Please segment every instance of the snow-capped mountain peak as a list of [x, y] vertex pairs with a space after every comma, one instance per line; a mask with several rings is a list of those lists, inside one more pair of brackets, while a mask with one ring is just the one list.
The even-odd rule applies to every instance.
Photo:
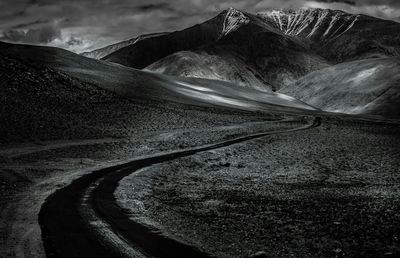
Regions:
[[222, 27], [221, 37], [222, 37], [236, 30], [242, 26], [247, 24], [250, 22], [250, 18], [244, 13], [232, 7], [228, 9], [227, 8], [223, 23], [223, 29]]
[[257, 14], [264, 20], [270, 22], [276, 26], [280, 30], [284, 33], [291, 36], [298, 36], [303, 38], [324, 39], [330, 39], [338, 37], [353, 27], [358, 20], [360, 15], [354, 15], [343, 12], [344, 11], [324, 9], [303, 8], [296, 10], [271, 10]]

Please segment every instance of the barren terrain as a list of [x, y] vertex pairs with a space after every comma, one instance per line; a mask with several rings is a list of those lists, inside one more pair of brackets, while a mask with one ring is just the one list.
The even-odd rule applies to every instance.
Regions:
[[[170, 149], [196, 145], [201, 141], [205, 143], [220, 139], [230, 134], [243, 133], [244, 129], [254, 126], [256, 130], [261, 128], [265, 120], [278, 120], [283, 117], [276, 115], [265, 115], [205, 108], [185, 106], [185, 110], [177, 104], [159, 103], [149, 103], [144, 107], [126, 100], [127, 105], [131, 105], [129, 110], [119, 112], [118, 108], [114, 108], [113, 116], [104, 109], [97, 109], [96, 112], [107, 112], [103, 115], [91, 117], [95, 127], [100, 128], [111, 119], [122, 116], [126, 118], [117, 123], [113, 124], [112, 138], [96, 138], [97, 134], [90, 134], [92, 138], [82, 139], [76, 138], [76, 134], [67, 134], [65, 138], [73, 140], [39, 141], [29, 142], [26, 138], [24, 143], [12, 142], [2, 146], [0, 150], [0, 165], [1, 171], [0, 178], [2, 199], [0, 203], [1, 217], [0, 231], [1, 235], [0, 243], [1, 249], [0, 256], [45, 256], [41, 240], [41, 233], [37, 216], [41, 206], [46, 198], [57, 189], [68, 185], [71, 181], [97, 169], [123, 163], [136, 157]], [[3, 142], [9, 141], [14, 138], [3, 138]], [[140, 111], [133, 109], [136, 105]]]
[[[398, 22], [338, 11], [311, 8], [295, 10], [272, 10], [255, 14], [229, 8], [207, 21], [180, 31], [142, 35], [80, 55], [57, 47], [0, 42], [0, 257], [170, 257], [400, 257], [400, 58], [400, 26]], [[29, 36], [50, 20], [23, 24], [38, 28], [12, 32], [14, 36]], [[174, 9], [168, 5], [145, 5], [138, 9]], [[52, 5], [30, 2], [20, 14], [26, 14], [30, 4], [40, 9]], [[55, 27], [72, 22], [63, 17]]]
[[398, 126], [335, 120], [324, 121], [322, 127], [294, 133], [266, 137], [217, 150], [209, 151], [147, 168], [122, 180], [115, 194], [119, 204], [130, 212], [133, 219], [157, 228], [164, 234], [198, 247], [209, 254], [221, 257], [240, 257], [263, 254], [267, 257], [312, 257], [397, 256], [400, 251], [400, 218], [398, 212], [400, 208], [399, 195], [399, 150], [400, 142]]

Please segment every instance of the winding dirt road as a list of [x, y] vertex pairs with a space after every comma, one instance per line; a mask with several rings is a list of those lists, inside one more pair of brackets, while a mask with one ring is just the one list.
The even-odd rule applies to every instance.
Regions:
[[74, 181], [68, 186], [57, 191], [48, 198], [42, 207], [39, 216], [39, 220], [44, 245], [47, 257], [211, 257], [197, 248], [159, 234], [155, 229], [149, 228], [132, 220], [129, 214], [116, 204], [114, 197], [114, 192], [120, 180], [136, 171], [145, 167], [198, 153], [228, 146], [238, 143], [270, 135], [288, 133], [316, 127], [322, 123], [318, 116], [313, 122], [301, 127], [284, 130], [263, 132], [240, 137], [225, 141], [167, 153], [161, 153], [134, 160], [128, 163], [95, 171]]

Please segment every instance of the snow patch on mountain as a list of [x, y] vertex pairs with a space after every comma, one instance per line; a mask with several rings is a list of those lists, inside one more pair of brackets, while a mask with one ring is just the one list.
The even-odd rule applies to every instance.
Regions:
[[293, 36], [297, 36], [305, 38], [328, 39], [336, 38], [350, 30], [358, 20], [359, 15], [354, 15], [339, 11], [324, 9], [307, 9], [303, 8], [298, 10], [274, 10], [258, 13], [259, 17], [268, 22], [272, 22], [278, 29], [287, 35]]
[[242, 26], [247, 24], [250, 22], [250, 18], [245, 15], [244, 13], [233, 8], [229, 8], [227, 11], [223, 24], [223, 27], [220, 38], [234, 31], [235, 31]]

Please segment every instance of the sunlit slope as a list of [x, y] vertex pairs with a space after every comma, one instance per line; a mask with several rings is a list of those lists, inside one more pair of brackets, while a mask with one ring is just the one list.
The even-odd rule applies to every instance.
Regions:
[[189, 104], [204, 103], [212, 105], [230, 107], [253, 111], [267, 111], [271, 110], [280, 111], [290, 111], [296, 109], [301, 112], [306, 110], [311, 111], [316, 111], [317, 109], [305, 103], [294, 98], [281, 93], [265, 92], [249, 88], [240, 87], [229, 82], [207, 79], [192, 78], [176, 77], [149, 73], [148, 76], [153, 78], [154, 82], [171, 91], [178, 98], [182, 101]]
[[373, 114], [394, 117], [400, 116], [400, 58], [383, 58], [379, 59], [370, 59], [345, 63], [327, 68], [308, 74], [295, 83], [284, 88], [280, 92], [287, 94], [326, 111], [339, 112], [354, 114]]
[[55, 48], [20, 45], [1, 43], [0, 47], [3, 53], [28, 62], [33, 62], [56, 69], [87, 83], [91, 83], [100, 87], [130, 98], [134, 98], [160, 100], [168, 100], [187, 104], [207, 106], [219, 106], [254, 111], [258, 110], [263, 111], [276, 110], [301, 112], [307, 110], [316, 110], [316, 109], [300, 101], [282, 94], [269, 93], [241, 87], [231, 83], [214, 80], [201, 79], [195, 78], [182, 78], [146, 72], [103, 61], [87, 58], [68, 51]]
[[308, 49], [306, 44], [294, 38], [283, 33], [257, 16], [231, 8], [222, 12], [215, 17], [201, 24], [179, 31], [144, 39], [135, 43], [122, 48], [104, 57], [103, 59], [112, 62], [139, 69], [151, 70], [177, 76], [200, 77], [210, 79], [219, 79], [233, 82], [240, 85], [267, 90], [275, 90], [292, 82], [302, 76], [310, 72], [328, 66], [328, 62]]
[[151, 36], [129, 42], [122, 42], [89, 54], [96, 56], [106, 49], [109, 54], [101, 58], [108, 61], [139, 69], [143, 69], [175, 76], [197, 77], [229, 81], [242, 86], [269, 91], [274, 91], [291, 84], [306, 74], [343, 62], [347, 62], [372, 58], [388, 58], [400, 55], [400, 23], [376, 18], [364, 15], [356, 15], [336, 10], [314, 9], [310, 8], [294, 10], [271, 10], [254, 15], [233, 8], [229, 8], [208, 21], [180, 31]]
[[145, 68], [145, 70], [170, 75], [187, 77], [204, 78], [229, 81], [242, 86], [265, 91], [272, 91], [272, 86], [267, 84], [262, 80], [262, 76], [258, 73], [256, 69], [249, 67], [245, 62], [228, 52], [223, 50], [222, 49], [218, 55], [199, 50], [200, 51], [183, 51], [175, 53], [156, 62]]

